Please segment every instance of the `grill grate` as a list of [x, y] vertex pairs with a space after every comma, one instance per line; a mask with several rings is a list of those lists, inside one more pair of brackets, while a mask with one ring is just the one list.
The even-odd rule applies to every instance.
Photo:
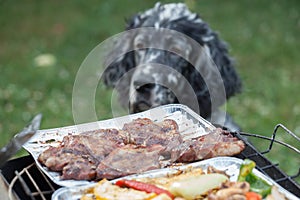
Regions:
[[[271, 152], [275, 143], [276, 143], [293, 151], [300, 157], [300, 150], [293, 146], [284, 142], [277, 140], [276, 137], [278, 133], [279, 128], [283, 129], [285, 133], [291, 136], [300, 143], [300, 138], [288, 129], [282, 124], [279, 124], [275, 126], [272, 136], [270, 138], [265, 136], [255, 134], [245, 133], [246, 132], [232, 133], [236, 136], [241, 139], [245, 142], [246, 146], [245, 150], [240, 154], [235, 157], [243, 159], [248, 158], [256, 162], [256, 168], [263, 173], [267, 175], [284, 188], [299, 197], [300, 197], [300, 185], [294, 180], [298, 177], [300, 177], [300, 166], [296, 175], [289, 176], [279, 168], [279, 164], [273, 163], [264, 156]], [[249, 138], [253, 137], [268, 141], [269, 145], [267, 150], [261, 152], [256, 149], [248, 139]]]
[[[37, 199], [36, 198], [36, 197], [40, 197], [42, 200], [46, 200], [46, 195], [49, 194], [51, 195], [55, 190], [51, 183], [50, 182], [45, 176], [43, 173], [39, 173], [43, 176], [39, 177], [46, 181], [44, 182], [48, 185], [43, 185], [44, 188], [44, 186], [49, 187], [49, 190], [43, 190], [39, 187], [37, 183], [34, 179], [29, 171], [34, 165], [33, 163], [22, 170], [21, 172], [15, 171], [16, 176], [14, 178], [11, 182], [9, 186], [9, 192], [8, 190], [9, 196], [12, 196], [12, 189], [14, 185], [14, 183], [18, 180], [20, 183], [27, 196], [28, 196], [33, 200]], [[34, 190], [31, 189], [30, 185], [31, 183], [33, 187], [36, 191], [35, 193]], [[28, 182], [24, 180], [28, 178]]]
[[33, 156], [23, 156], [25, 157], [18, 158], [7, 162], [1, 170], [2, 177], [8, 186], [7, 192], [7, 196], [11, 199], [22, 200], [46, 200], [51, 199], [51, 196], [54, 191], [59, 188], [59, 186], [50, 181], [39, 169], [36, 165], [32, 157]]
[[[289, 176], [279, 168], [279, 164], [275, 164], [265, 157], [265, 155], [272, 151], [274, 144], [276, 143], [293, 151], [300, 155], [300, 151], [291, 145], [280, 141], [276, 139], [276, 136], [279, 128], [283, 129], [287, 134], [291, 136], [300, 143], [300, 138], [298, 137], [284, 126], [279, 123], [274, 129], [272, 136], [271, 138], [259, 135], [242, 132], [237, 132], [231, 133], [241, 139], [245, 142], [246, 146], [245, 150], [240, 154], [235, 157], [243, 159], [248, 158], [256, 162], [258, 170], [267, 175], [284, 188], [299, 197], [300, 197], [300, 187], [294, 179], [300, 176], [300, 167], [297, 175]], [[25, 200], [46, 200], [50, 199], [53, 192], [60, 187], [48, 179], [39, 169], [36, 165], [31, 155], [8, 161], [1, 169], [0, 174], [8, 186], [8, 195], [16, 194], [16, 199]], [[261, 152], [256, 149], [251, 142], [249, 142], [248, 138], [254, 137], [270, 142], [267, 150]]]

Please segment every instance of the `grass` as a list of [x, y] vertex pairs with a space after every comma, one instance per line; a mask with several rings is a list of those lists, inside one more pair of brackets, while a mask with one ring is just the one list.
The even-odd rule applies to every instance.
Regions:
[[[155, 1], [119, 1], [115, 0], [107, 1], [63, 1], [40, 1], [36, 0], [18, 1], [14, 0], [8, 1], [0, 1], [0, 102], [1, 106], [0, 115], [0, 146], [4, 145], [17, 132], [37, 113], [43, 113], [42, 129], [65, 126], [73, 124], [72, 105], [72, 91], [76, 73], [80, 65], [89, 52], [99, 43], [124, 29], [124, 19], [138, 12], [154, 6]], [[300, 21], [299, 2], [295, 0], [287, 1], [280, 0], [252, 1], [232, 1], [203, 0], [192, 3], [193, 9], [199, 13], [210, 25], [213, 29], [217, 30], [222, 38], [227, 41], [230, 47], [230, 54], [235, 58], [237, 69], [242, 78], [244, 87], [243, 92], [230, 100], [226, 106], [227, 110], [242, 127], [245, 132], [253, 133], [270, 136], [276, 124], [282, 123], [300, 137], [300, 86], [299, 49]], [[291, 174], [295, 173], [300, 165], [299, 154], [293, 154], [285, 148], [273, 149], [271, 159], [280, 162], [283, 169]], [[99, 90], [96, 100], [96, 106], [99, 120], [111, 117], [110, 102], [111, 91]], [[37, 67], [34, 60], [38, 55], [49, 53], [55, 56], [56, 61], [51, 67]], [[299, 142], [281, 132], [279, 138], [299, 148]], [[260, 149], [266, 148], [267, 143], [260, 141], [254, 141], [255, 145]], [[22, 151], [20, 155], [26, 154]]]

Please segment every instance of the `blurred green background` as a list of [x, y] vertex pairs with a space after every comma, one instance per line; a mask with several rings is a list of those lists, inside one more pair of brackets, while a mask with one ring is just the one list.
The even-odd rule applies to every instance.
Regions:
[[[140, 11], [153, 7], [156, 1], [151, 0], [145, 1], [130, 0], [90, 1], [63, 1], [53, 0], [49, 1], [29, 0], [20, 1], [14, 0], [1, 0], [0, 5], [0, 136], [0, 146], [4, 145], [17, 132], [37, 113], [43, 113], [42, 129], [65, 126], [74, 124], [72, 113], [72, 90], [77, 70], [84, 59], [93, 48], [104, 40], [124, 30], [125, 19]], [[242, 93], [231, 99], [227, 104], [226, 108], [245, 132], [271, 136], [275, 125], [281, 123], [300, 136], [300, 70], [299, 41], [300, 29], [300, 1], [294, 0], [269, 0], [235, 1], [201, 0], [197, 1], [187, 1], [200, 16], [211, 25], [230, 46], [230, 54], [236, 59], [236, 67], [243, 81], [244, 88]], [[290, 174], [295, 174], [300, 166], [300, 155], [278, 146], [269, 155], [273, 162], [281, 162], [280, 166]], [[110, 99], [111, 91], [101, 90], [96, 101], [97, 114], [100, 120], [112, 117]], [[280, 132], [278, 138], [300, 149], [300, 144], [291, 137], [285, 136], [284, 132]], [[265, 141], [259, 140], [254, 142], [258, 149], [266, 149], [268, 145]], [[19, 155], [25, 154], [24, 150]], [[40, 56], [46, 54], [46, 58]]]

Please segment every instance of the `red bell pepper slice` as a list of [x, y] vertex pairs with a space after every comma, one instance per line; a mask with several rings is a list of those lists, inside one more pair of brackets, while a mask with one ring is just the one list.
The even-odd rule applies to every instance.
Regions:
[[171, 199], [174, 199], [174, 195], [170, 192], [167, 190], [160, 188], [155, 185], [138, 181], [134, 180], [130, 180], [122, 179], [123, 180], [118, 180], [115, 184], [121, 187], [126, 187], [141, 191], [143, 191], [147, 193], [154, 193], [159, 195], [160, 194], [164, 194], [168, 195]]

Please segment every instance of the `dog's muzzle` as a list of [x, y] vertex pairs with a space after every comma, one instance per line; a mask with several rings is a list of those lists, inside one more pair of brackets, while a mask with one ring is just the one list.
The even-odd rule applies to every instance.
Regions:
[[[175, 102], [176, 97], [175, 96], [169, 87], [164, 74], [162, 73], [160, 74], [151, 70], [152, 73], [145, 73], [145, 71], [136, 71], [138, 72], [133, 75], [130, 88], [130, 101], [129, 99], [130, 112], [133, 113], [144, 111], [157, 106]], [[146, 72], [150, 72], [147, 69]]]
[[153, 83], [149, 82], [145, 82], [147, 79], [147, 77], [140, 77], [142, 78], [138, 80], [134, 80], [133, 84], [134, 90], [134, 100], [133, 98], [131, 102], [130, 100], [130, 108], [132, 111], [134, 113], [150, 109], [152, 106], [153, 108], [153, 102], [151, 101], [153, 94], [152, 95], [154, 88], [157, 86]]
[[155, 49], [147, 49], [145, 50], [140, 50], [135, 52], [135, 60], [137, 67], [136, 67], [131, 79], [129, 99], [130, 109], [132, 113], [143, 111], [160, 105], [164, 105], [170, 103], [175, 103], [177, 100], [175, 94], [179, 83], [182, 76], [178, 70], [175, 70], [174, 66], [179, 65], [181, 66], [186, 63], [181, 57], [173, 53], [166, 51]]

